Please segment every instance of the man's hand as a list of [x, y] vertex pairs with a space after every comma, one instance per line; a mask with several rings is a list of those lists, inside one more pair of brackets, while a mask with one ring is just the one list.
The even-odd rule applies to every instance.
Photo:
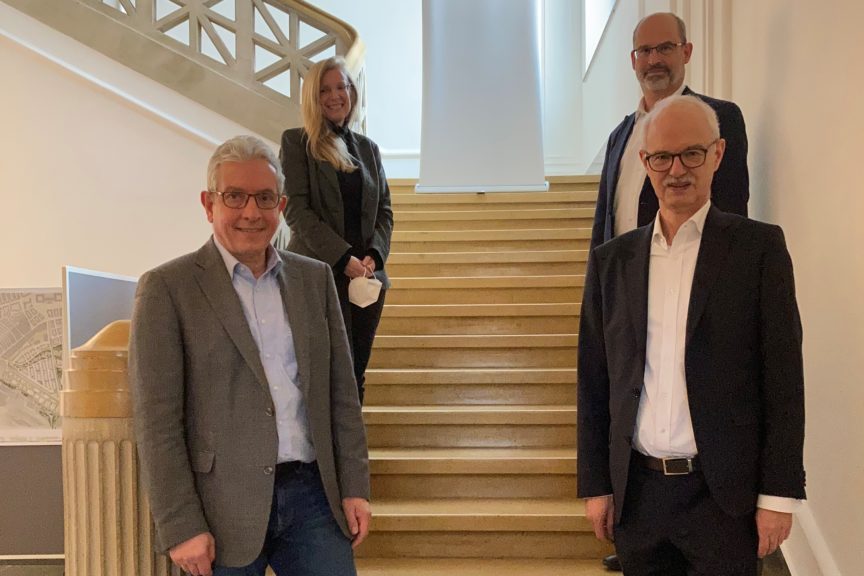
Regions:
[[215, 541], [211, 533], [205, 532], [191, 538], [173, 547], [169, 551], [170, 559], [181, 569], [194, 576], [212, 576], [212, 564], [215, 558]]
[[362, 498], [344, 498], [342, 501], [342, 507], [348, 524], [349, 530], [352, 535], [352, 548], [356, 548], [361, 544], [368, 534], [371, 516], [371, 510], [369, 502]]
[[788, 538], [792, 526], [793, 518], [791, 513], [778, 512], [761, 508], [757, 508], [755, 517], [757, 530], [759, 536], [758, 557], [762, 558], [774, 552], [780, 545], [784, 541]]
[[585, 501], [585, 509], [587, 518], [591, 522], [596, 537], [601, 540], [614, 540], [613, 528], [614, 518], [614, 503], [611, 495], [588, 498]]

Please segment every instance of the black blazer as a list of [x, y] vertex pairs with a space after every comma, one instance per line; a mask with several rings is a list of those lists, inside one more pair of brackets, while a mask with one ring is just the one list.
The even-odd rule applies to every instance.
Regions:
[[[713, 206], [707, 215], [693, 280], [686, 330], [685, 371], [689, 405], [698, 452], [710, 493], [721, 508], [734, 517], [753, 512], [758, 494], [804, 499], [803, 455], [804, 421], [803, 371], [801, 350], [802, 332], [795, 294], [791, 260], [780, 228], [722, 212]], [[578, 439], [578, 495], [584, 497], [614, 494], [618, 522], [624, 500], [632, 440], [643, 385], [646, 349], [649, 258], [653, 223], [625, 234], [592, 250], [587, 270], [579, 334]]]
[[[692, 92], [686, 86], [682, 94], [696, 96], [713, 108], [718, 116], [721, 136], [727, 143], [725, 154], [720, 166], [713, 176], [711, 200], [713, 205], [723, 211], [746, 216], [749, 197], [749, 174], [747, 164], [747, 154], [748, 144], [743, 116], [738, 106], [732, 102], [712, 98]], [[607, 143], [605, 159], [602, 169], [591, 239], [591, 248], [611, 239], [614, 235], [614, 198], [620, 174], [620, 161], [635, 124], [635, 112], [626, 117], [612, 132]], [[649, 178], [646, 176], [639, 200], [637, 225], [642, 226], [653, 220], [658, 209], [658, 202]]]
[[[344, 239], [344, 209], [336, 170], [329, 162], [319, 162], [307, 152], [308, 137], [302, 128], [288, 129], [282, 135], [280, 157], [285, 177], [285, 192], [288, 197], [285, 218], [291, 230], [288, 250], [326, 262], [333, 267], [352, 246]], [[354, 139], [363, 180], [363, 191], [361, 221], [364, 249], [376, 251], [385, 265], [375, 271], [375, 276], [389, 289], [390, 283], [385, 268], [389, 254], [393, 225], [393, 216], [390, 192], [377, 145], [366, 136], [349, 131], [347, 136]]]

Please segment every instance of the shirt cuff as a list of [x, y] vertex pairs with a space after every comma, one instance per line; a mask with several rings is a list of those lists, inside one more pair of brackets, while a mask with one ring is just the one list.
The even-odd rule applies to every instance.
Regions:
[[777, 512], [790, 513], [790, 514], [796, 512], [800, 506], [802, 501], [798, 499], [783, 497], [759, 494], [757, 500], [757, 507], [760, 508]]

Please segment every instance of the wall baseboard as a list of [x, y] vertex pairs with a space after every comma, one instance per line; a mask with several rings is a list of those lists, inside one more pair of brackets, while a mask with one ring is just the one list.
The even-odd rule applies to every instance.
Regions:
[[836, 564], [809, 505], [809, 501], [804, 501], [795, 514], [795, 523], [790, 537], [781, 547], [788, 567], [792, 576], [843, 576]]

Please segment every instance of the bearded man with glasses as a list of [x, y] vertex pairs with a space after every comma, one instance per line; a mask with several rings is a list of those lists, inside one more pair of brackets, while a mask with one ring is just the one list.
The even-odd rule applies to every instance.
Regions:
[[684, 83], [685, 68], [693, 52], [693, 44], [687, 41], [685, 23], [673, 13], [654, 13], [642, 19], [634, 30], [630, 61], [643, 94], [635, 112], [627, 116], [612, 132], [607, 143], [592, 232], [591, 247], [597, 246], [610, 239], [651, 221], [659, 208], [654, 192], [638, 154], [645, 115], [662, 99], [672, 95], [685, 94], [697, 96], [714, 109], [719, 119], [721, 135], [727, 142], [727, 151], [723, 163], [715, 175], [712, 190], [712, 204], [721, 210], [746, 216], [749, 196], [749, 177], [747, 165], [747, 139], [744, 119], [738, 106], [733, 103], [693, 93]]
[[197, 576], [263, 576], [269, 564], [278, 576], [356, 576], [352, 547], [360, 544], [368, 533], [370, 487], [366, 439], [347, 337], [330, 267], [314, 259], [274, 249], [271, 242], [286, 203], [281, 166], [272, 150], [258, 138], [240, 135], [217, 147], [208, 165], [207, 188], [199, 197], [214, 234], [201, 248], [145, 273], [140, 279], [132, 320], [129, 375], [133, 396], [138, 452], [159, 546], [183, 572]]
[[790, 535], [793, 513], [804, 497], [804, 396], [801, 325], [796, 301], [792, 265], [781, 228], [720, 211], [712, 203], [712, 181], [728, 149], [713, 109], [695, 96], [670, 96], [647, 114], [639, 155], [653, 185], [659, 207], [654, 223], [623, 234], [590, 251], [579, 329], [578, 444], [578, 495], [586, 500], [586, 514], [598, 539], [614, 539], [625, 576], [756, 576], [759, 558], [771, 553]]

